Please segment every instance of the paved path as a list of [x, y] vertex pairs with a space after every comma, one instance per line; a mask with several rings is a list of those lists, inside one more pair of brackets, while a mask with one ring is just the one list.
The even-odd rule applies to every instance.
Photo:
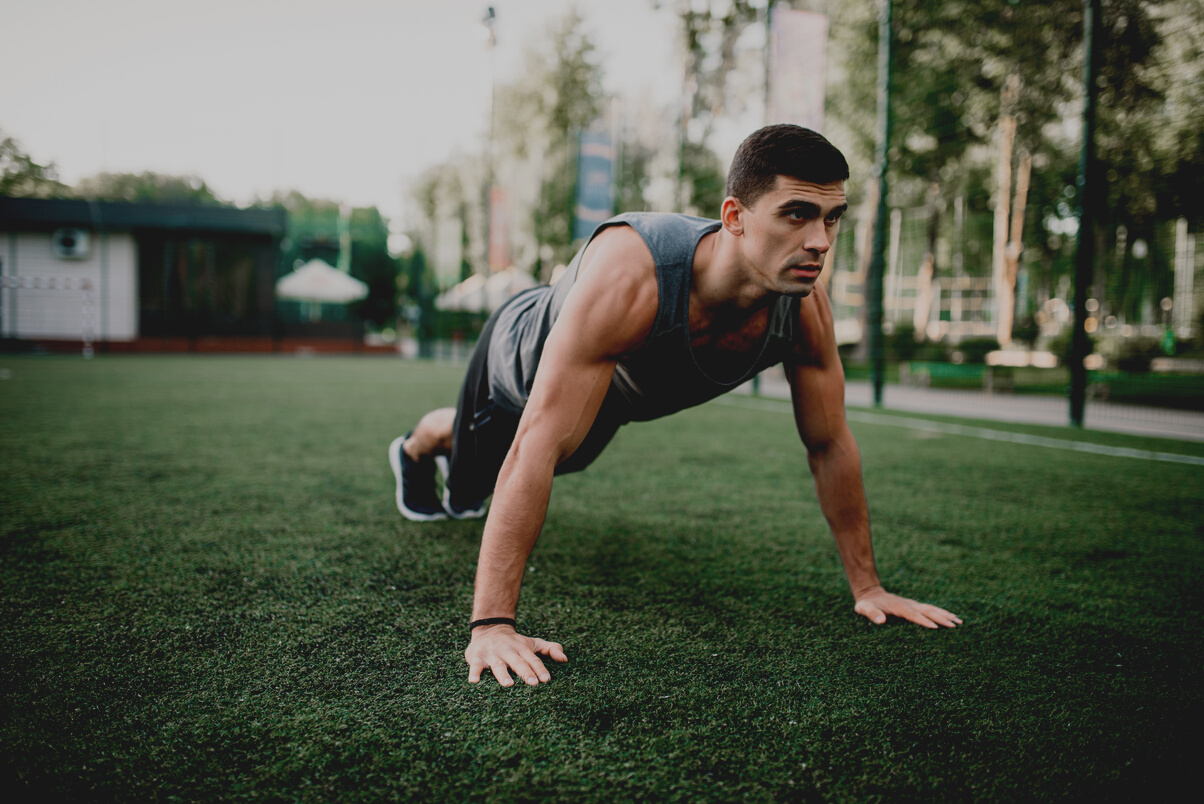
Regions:
[[[1065, 398], [1056, 396], [998, 393], [886, 385], [883, 394], [883, 408], [889, 410], [1042, 425], [1065, 426], [1069, 424], [1069, 403]], [[1197, 412], [1088, 401], [1085, 413], [1085, 429], [1204, 442], [1204, 413]], [[761, 375], [760, 395], [773, 398], [789, 398], [789, 386], [780, 371], [770, 370]], [[846, 404], [851, 407], [873, 408], [872, 385], [868, 382], [849, 381], [846, 388]], [[751, 384], [745, 384], [736, 393], [751, 394]]]

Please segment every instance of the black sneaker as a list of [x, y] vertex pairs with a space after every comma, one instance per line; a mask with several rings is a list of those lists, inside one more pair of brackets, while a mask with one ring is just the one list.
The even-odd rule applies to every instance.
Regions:
[[412, 521], [433, 521], [447, 519], [447, 514], [440, 502], [435, 483], [435, 461], [429, 457], [415, 461], [404, 452], [402, 446], [411, 433], [407, 433], [391, 442], [388, 452], [389, 462], [396, 479], [396, 503], [401, 514]]
[[436, 465], [439, 469], [442, 476], [444, 488], [442, 506], [449, 516], [456, 519], [471, 519], [483, 517], [486, 513], [487, 505], [485, 501], [470, 504], [466, 506], [459, 505], [452, 500], [451, 490], [447, 482], [449, 471], [449, 465], [446, 457], [441, 455], [435, 457]]

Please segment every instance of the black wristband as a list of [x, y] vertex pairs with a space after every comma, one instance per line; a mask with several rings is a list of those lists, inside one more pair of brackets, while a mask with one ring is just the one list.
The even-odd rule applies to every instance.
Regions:
[[474, 629], [479, 626], [492, 625], [508, 625], [512, 627], [516, 627], [516, 622], [513, 618], [499, 617], [494, 617], [475, 620], [470, 623], [470, 630]]

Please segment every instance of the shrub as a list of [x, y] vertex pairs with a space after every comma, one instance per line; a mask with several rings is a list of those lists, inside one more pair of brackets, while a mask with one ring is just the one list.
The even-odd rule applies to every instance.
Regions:
[[965, 363], [978, 364], [984, 363], [987, 354], [1000, 348], [998, 341], [993, 338], [973, 338], [960, 342], [955, 348], [962, 353]]

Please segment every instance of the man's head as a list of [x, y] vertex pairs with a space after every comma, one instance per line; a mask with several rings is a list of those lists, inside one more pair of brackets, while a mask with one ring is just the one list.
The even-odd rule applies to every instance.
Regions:
[[849, 170], [843, 155], [818, 133], [793, 125], [774, 125], [755, 132], [739, 148], [729, 174], [728, 187], [721, 214], [724, 229], [749, 280], [775, 293], [802, 297], [811, 293], [837, 234], [839, 222], [848, 205], [843, 186]]
[[825, 138], [816, 132], [793, 124], [778, 124], [765, 127], [751, 134], [739, 147], [729, 170], [725, 195], [738, 199], [745, 207], [752, 207], [767, 192], [775, 186], [776, 177], [780, 175], [816, 184], [829, 184], [849, 179], [849, 168], [843, 154]]

